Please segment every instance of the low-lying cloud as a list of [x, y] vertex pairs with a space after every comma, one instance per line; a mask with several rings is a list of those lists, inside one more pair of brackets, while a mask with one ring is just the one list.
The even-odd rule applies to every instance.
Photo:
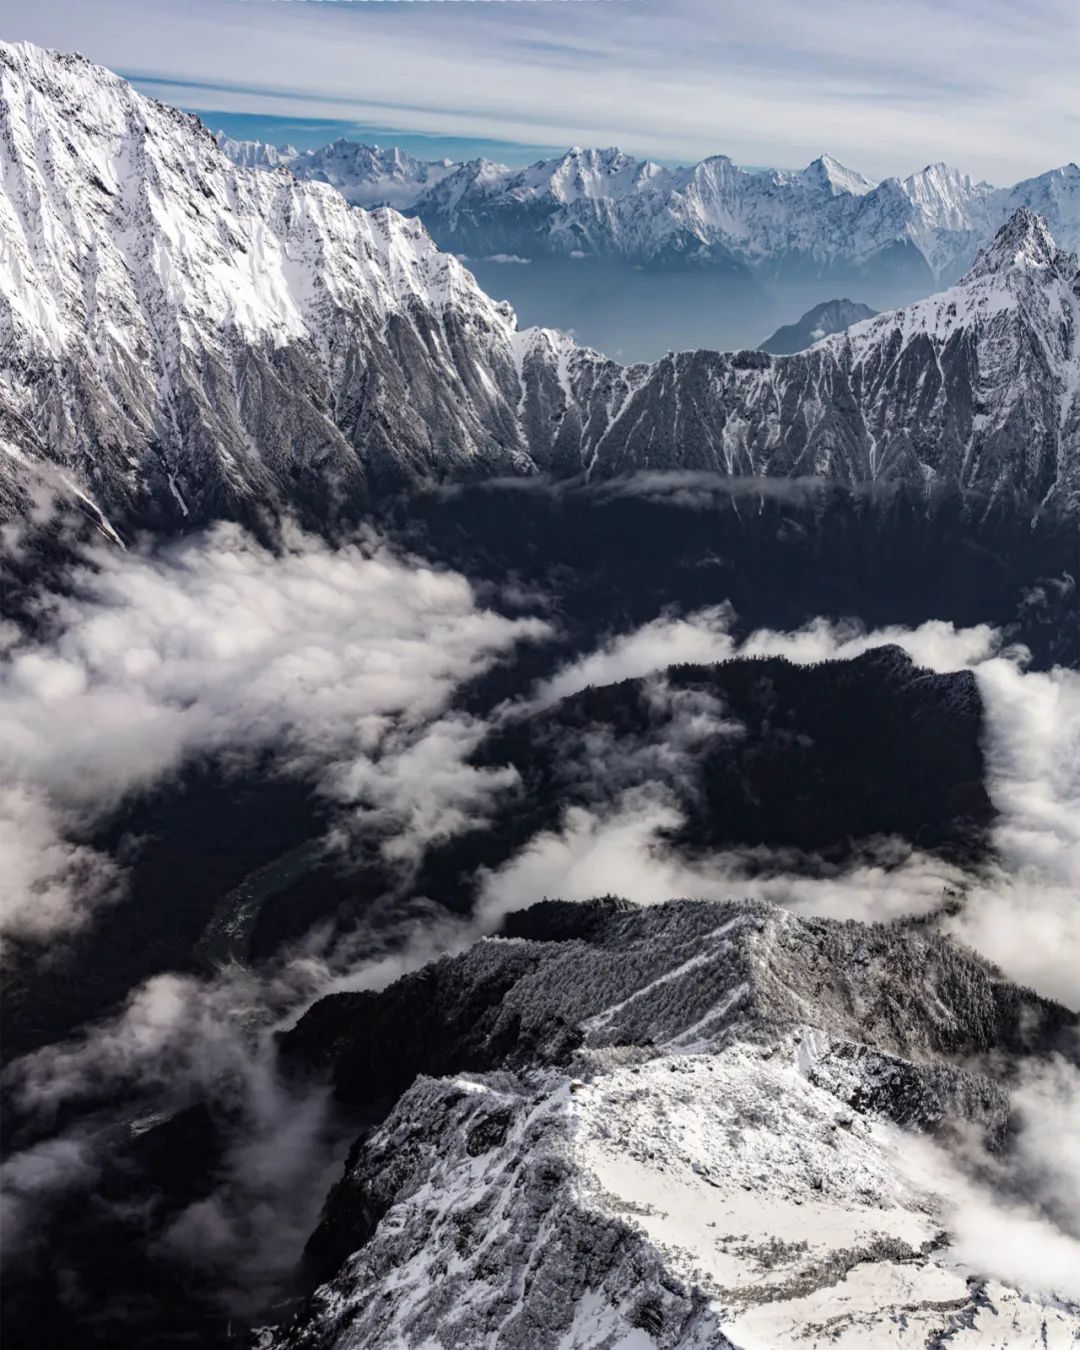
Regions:
[[717, 899], [757, 897], [802, 912], [843, 919], [886, 920], [930, 913], [940, 905], [944, 891], [964, 883], [961, 869], [892, 838], [876, 841], [840, 865], [792, 850], [734, 849], [688, 860], [672, 847], [668, 837], [684, 823], [684, 815], [673, 795], [653, 785], [627, 791], [606, 809], [573, 806], [566, 809], [560, 829], [538, 833], [514, 859], [483, 877], [479, 911], [485, 923], [493, 926], [502, 916], [545, 896], [580, 901], [611, 892], [641, 904], [657, 904], [672, 898]]
[[[736, 639], [733, 610], [722, 604], [688, 615], [666, 614], [575, 659], [498, 718], [525, 716], [589, 686], [642, 677], [658, 734], [617, 744], [605, 728], [586, 729], [566, 756], [591, 774], [587, 798], [480, 879], [477, 912], [463, 919], [403, 893], [398, 925], [329, 939], [316, 931], [258, 973], [233, 966], [208, 978], [162, 973], [132, 992], [122, 1012], [67, 1044], [49, 1046], [17, 1064], [7, 1079], [21, 1112], [44, 1130], [74, 1103], [92, 1108], [129, 1095], [158, 1109], [201, 1096], [228, 1110], [232, 1124], [219, 1183], [155, 1237], [160, 1255], [221, 1270], [222, 1302], [244, 1313], [263, 1305], [293, 1267], [343, 1149], [328, 1100], [319, 1090], [297, 1094], [274, 1075], [271, 1031], [328, 991], [375, 987], [498, 928], [504, 914], [548, 895], [581, 900], [612, 891], [644, 904], [676, 897], [759, 896], [802, 912], [861, 920], [929, 916], [1023, 982], [1075, 1005], [1080, 943], [1080, 674], [1070, 671], [1033, 672], [993, 628], [939, 623], [873, 630], [819, 619], [795, 632], [760, 630]], [[280, 770], [310, 778], [338, 807], [344, 836], [358, 826], [378, 835], [385, 858], [408, 872], [430, 845], [473, 827], [520, 785], [517, 766], [473, 763], [490, 723], [454, 709], [455, 692], [522, 644], [551, 636], [548, 621], [485, 609], [465, 579], [400, 554], [372, 535], [337, 549], [293, 531], [275, 554], [232, 526], [153, 554], [97, 554], [76, 574], [69, 592], [44, 604], [38, 636], [7, 632], [0, 681], [0, 841], [6, 860], [6, 928], [40, 938], [64, 932], [122, 892], [121, 869], [85, 844], [85, 831], [126, 796], [159, 782], [193, 756], [244, 757], [273, 748]], [[716, 697], [668, 684], [665, 667], [770, 655], [801, 663], [850, 658], [891, 643], [932, 671], [973, 670], [985, 705], [988, 788], [997, 807], [996, 860], [973, 873], [894, 839], [873, 840], [842, 862], [750, 847], [687, 857], [670, 842], [684, 820], [679, 799], [701, 747], [718, 735], [737, 739], [744, 731]], [[1045, 1239], [1047, 1213], [1079, 1203], [1074, 1069], [1059, 1066], [1021, 1080], [1014, 1097], [1020, 1122], [1011, 1179], [1022, 1178], [1032, 1199], [1003, 1207], [972, 1183], [954, 1182], [956, 1246], [969, 1266], [1029, 1282], [1032, 1263], [994, 1237], [1003, 1213], [1012, 1233]], [[97, 1147], [74, 1128], [14, 1156], [4, 1176], [11, 1221], [29, 1237], [54, 1196], [95, 1183]], [[1045, 1277], [1058, 1289], [1078, 1238], [1063, 1217], [1045, 1249]], [[947, 891], [959, 904], [939, 915]]]
[[465, 578], [398, 555], [373, 535], [337, 549], [292, 529], [278, 554], [262, 547], [236, 526], [218, 526], [206, 536], [152, 554], [99, 552], [74, 574], [71, 590], [44, 603], [44, 637], [9, 638], [0, 675], [0, 769], [7, 785], [1, 829], [9, 848], [2, 921], [5, 930], [42, 936], [77, 924], [99, 903], [117, 893], [113, 866], [80, 843], [79, 834], [131, 792], [150, 787], [195, 755], [243, 756], [272, 747], [282, 770], [311, 778], [357, 815], [399, 826], [398, 854], [409, 855], [419, 834], [444, 835], [482, 817], [486, 799], [507, 784], [507, 774], [483, 774], [464, 763], [485, 730], [469, 718], [445, 713], [455, 689], [524, 642], [548, 636], [548, 624], [529, 615], [510, 618], [481, 607]]
[[1010, 1135], [1008, 1149], [989, 1151], [981, 1137], [968, 1133], [948, 1150], [917, 1136], [905, 1133], [897, 1156], [913, 1180], [934, 1189], [943, 1200], [952, 1256], [961, 1269], [977, 1278], [991, 1278], [1025, 1291], [1080, 1302], [1080, 1073], [1074, 1060], [1057, 1055], [1012, 1066]]
[[715, 606], [684, 616], [664, 616], [631, 632], [612, 636], [593, 651], [565, 666], [538, 688], [529, 707], [543, 707], [588, 687], [653, 674], [674, 663], [725, 661], [739, 657], [778, 656], [799, 664], [852, 659], [877, 646], [897, 645], [919, 666], [937, 672], [972, 670], [984, 704], [988, 789], [999, 814], [992, 833], [997, 859], [974, 874], [893, 841], [841, 867], [813, 870], [813, 860], [799, 859], [798, 876], [783, 856], [744, 849], [689, 863], [675, 856], [665, 839], [682, 821], [677, 804], [661, 790], [647, 790], [597, 808], [568, 810], [561, 831], [539, 835], [514, 859], [484, 879], [484, 903], [499, 913], [529, 903], [538, 893], [578, 898], [603, 874], [603, 888], [649, 903], [680, 895], [752, 894], [832, 917], [886, 920], [931, 912], [947, 891], [962, 893], [963, 904], [942, 926], [999, 965], [1013, 978], [1074, 1007], [1080, 1000], [1075, 973], [1080, 967], [1080, 714], [1080, 672], [1059, 668], [1044, 672], [1028, 671], [1026, 650], [1007, 645], [1000, 632], [985, 624], [964, 628], [936, 619], [912, 629], [894, 626], [867, 631], [859, 623], [816, 619], [797, 631], [758, 630], [738, 641], [731, 635], [735, 616], [729, 606]]

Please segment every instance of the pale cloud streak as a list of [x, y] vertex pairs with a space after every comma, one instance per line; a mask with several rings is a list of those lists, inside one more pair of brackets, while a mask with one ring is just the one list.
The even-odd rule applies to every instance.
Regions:
[[70, 49], [145, 78], [147, 88], [192, 109], [354, 120], [393, 132], [498, 138], [524, 146], [615, 143], [632, 152], [681, 161], [723, 151], [744, 163], [797, 166], [826, 150], [872, 176], [907, 173], [939, 158], [1003, 183], [1075, 158], [1080, 118], [1074, 71], [1080, 48], [1080, 11], [1061, 0], [1037, 0], [1027, 6], [887, 0], [872, 7], [838, 0], [808, 8], [792, 0], [765, 0], [751, 7], [692, 0], [644, 0], [631, 4], [294, 4], [200, 0], [181, 7], [160, 0], [103, 0], [91, 7], [73, 7], [55, 0], [16, 0], [8, 8], [6, 35]]

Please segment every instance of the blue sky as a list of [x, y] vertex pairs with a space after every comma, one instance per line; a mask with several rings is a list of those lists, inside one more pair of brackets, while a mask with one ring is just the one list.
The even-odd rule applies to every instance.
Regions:
[[575, 144], [612, 145], [667, 161], [686, 161], [722, 151], [744, 164], [799, 166], [825, 151], [873, 177], [903, 174], [940, 159], [1001, 184], [1080, 157], [1080, 0], [538, 0], [449, 3], [441, 0], [69, 0], [5, 0], [0, 35], [79, 51], [135, 79], [144, 91], [197, 112], [213, 127], [305, 146], [343, 135], [401, 145], [431, 157], [484, 154], [519, 162]]

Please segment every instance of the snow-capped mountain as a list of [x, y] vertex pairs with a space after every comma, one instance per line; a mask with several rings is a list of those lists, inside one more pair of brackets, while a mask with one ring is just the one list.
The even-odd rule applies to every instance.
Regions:
[[370, 208], [386, 205], [403, 211], [456, 167], [450, 160], [420, 160], [397, 147], [384, 148], [351, 141], [342, 137], [318, 149], [300, 151], [289, 145], [278, 147], [259, 141], [233, 139], [219, 131], [215, 137], [223, 152], [238, 166], [268, 169], [288, 167], [298, 179], [331, 184], [352, 204]]
[[437, 250], [421, 224], [390, 211], [357, 212], [329, 186], [235, 166], [197, 119], [138, 95], [125, 81], [87, 61], [23, 45], [0, 45], [0, 232], [0, 428], [5, 446], [7, 512], [24, 507], [34, 467], [123, 519], [180, 524], [315, 496], [323, 513], [335, 501], [356, 504], [373, 484], [464, 472], [523, 472], [531, 468], [515, 418], [518, 384], [513, 352], [513, 315], [484, 295], [456, 259]]
[[[769, 272], [856, 272], [885, 267], [916, 272], [921, 265], [928, 281], [954, 280], [1005, 219], [1022, 205], [1044, 212], [1059, 241], [1071, 249], [1080, 246], [1080, 168], [1071, 164], [1005, 190], [995, 189], [945, 165], [932, 165], [911, 176], [875, 184], [825, 156], [800, 172], [747, 172], [720, 155], [687, 169], [669, 171], [608, 152], [572, 152], [563, 159], [499, 177], [488, 164], [464, 165], [444, 186], [418, 199], [413, 208], [443, 246], [477, 250], [488, 245], [485, 229], [498, 231], [498, 248], [531, 256], [576, 250], [640, 263], [733, 261]], [[582, 188], [568, 195], [564, 185], [568, 179]]]
[[562, 157], [512, 171], [483, 159], [463, 164], [415, 202], [411, 210], [423, 219], [440, 245], [477, 256], [513, 252], [525, 257], [582, 255], [612, 257], [635, 263], [755, 263], [797, 250], [814, 252], [809, 233], [829, 231], [828, 219], [842, 216], [847, 204], [872, 191], [874, 184], [825, 157], [798, 173], [743, 171], [725, 156], [716, 156], [689, 168], [669, 169], [624, 155], [616, 149], [598, 151], [575, 148]]
[[905, 271], [930, 283], [955, 280], [1010, 213], [1025, 205], [1044, 213], [1059, 242], [1072, 249], [1080, 245], [1080, 167], [1070, 165], [1002, 191], [943, 165], [933, 165], [907, 178], [874, 183], [825, 156], [800, 172], [748, 172], [721, 155], [685, 169], [669, 170], [610, 151], [572, 150], [565, 157], [513, 172], [483, 161], [462, 165], [412, 206], [441, 245], [475, 255], [508, 252], [530, 257], [578, 252], [637, 263], [736, 263], [768, 273], [856, 274], [882, 268]]
[[453, 167], [451, 161], [422, 161], [395, 147], [383, 148], [355, 143], [342, 138], [321, 149], [295, 155], [288, 167], [301, 180], [327, 183], [338, 189], [351, 204], [367, 207], [386, 205], [402, 210], [412, 206], [422, 194], [446, 177]]
[[868, 306], [848, 299], [840, 299], [824, 302], [811, 308], [794, 323], [783, 325], [761, 344], [759, 350], [775, 354], [789, 354], [804, 350], [823, 338], [843, 331], [857, 323], [876, 317], [876, 312]]
[[[0, 496], [6, 517], [36, 513], [42, 489], [88, 501], [119, 531], [136, 524], [180, 529], [224, 515], [253, 520], [286, 507], [322, 527], [340, 512], [357, 515], [375, 492], [425, 481], [536, 473], [602, 478], [642, 469], [704, 469], [731, 475], [814, 476], [846, 484], [905, 483], [1074, 505], [1080, 493], [1080, 305], [1076, 257], [1057, 248], [1043, 220], [1023, 208], [1013, 216], [963, 280], [941, 295], [862, 324], [797, 356], [683, 351], [651, 365], [621, 366], [549, 329], [518, 330], [511, 309], [490, 299], [455, 257], [439, 251], [420, 222], [387, 209], [358, 210], [326, 184], [234, 165], [197, 119], [138, 95], [124, 80], [81, 59], [23, 46], [0, 46], [0, 230], [0, 443], [4, 451]], [[557, 187], [566, 203], [599, 220], [619, 198], [602, 195], [602, 181], [640, 178], [641, 166], [613, 155], [566, 160]], [[693, 171], [714, 185], [746, 176], [717, 159]], [[521, 183], [541, 201], [549, 191], [544, 175]], [[452, 196], [456, 174], [433, 189]]]
[[241, 140], [228, 137], [222, 130], [214, 135], [219, 146], [229, 159], [239, 166], [249, 168], [274, 169], [288, 165], [297, 158], [299, 152], [290, 145], [276, 146], [256, 140]]
[[955, 1213], [980, 1185], [932, 1141], [957, 1131], [1002, 1149], [1011, 1108], [1001, 1055], [1032, 1063], [1065, 1041], [1075, 1016], [1007, 983], [978, 957], [918, 929], [801, 919], [762, 902], [674, 902], [640, 910], [611, 899], [585, 906], [545, 902], [509, 919], [508, 934], [407, 977], [382, 993], [332, 995], [316, 1005], [281, 1042], [288, 1063], [328, 1073], [340, 1100], [361, 1107], [397, 1082], [410, 1083], [385, 1121], [356, 1145], [307, 1250], [319, 1286], [293, 1322], [263, 1334], [265, 1347], [421, 1346], [442, 1345], [605, 1347], [888, 1346], [1070, 1345], [1080, 1313], [1069, 1297], [1002, 1279], [990, 1243], [975, 1251], [952, 1231]]
[[[768, 272], [857, 274], [875, 269], [899, 270], [929, 285], [956, 280], [1000, 225], [1021, 206], [1040, 212], [1063, 247], [1080, 249], [1080, 167], [1072, 163], [1001, 190], [944, 164], [933, 164], [907, 177], [874, 182], [825, 154], [800, 172], [742, 170], [722, 154], [684, 168], [667, 168], [617, 151], [574, 148], [562, 156], [517, 169], [482, 159], [459, 164], [420, 162], [400, 152], [340, 141], [293, 160], [294, 173], [337, 185], [350, 200], [367, 206], [381, 200], [420, 216], [442, 247], [472, 256], [507, 254], [531, 258], [579, 253], [643, 264], [680, 262], [738, 264]], [[281, 161], [273, 147], [266, 147], [265, 160], [241, 142], [237, 162], [274, 166]]]

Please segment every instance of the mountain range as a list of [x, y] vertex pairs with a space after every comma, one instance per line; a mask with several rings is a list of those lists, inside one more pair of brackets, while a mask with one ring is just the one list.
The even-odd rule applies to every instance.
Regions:
[[396, 147], [381, 148], [340, 138], [320, 149], [301, 152], [288, 145], [277, 147], [258, 141], [233, 139], [220, 132], [215, 136], [224, 153], [240, 166], [268, 169], [287, 167], [301, 180], [326, 183], [338, 189], [351, 204], [369, 208], [386, 204], [404, 211], [415, 205], [421, 195], [459, 167], [449, 160], [423, 161]]
[[1080, 248], [1080, 168], [1073, 162], [1003, 189], [992, 186], [945, 164], [931, 164], [907, 177], [873, 181], [825, 154], [800, 171], [748, 171], [721, 154], [687, 167], [670, 168], [611, 149], [574, 148], [560, 156], [515, 169], [483, 158], [461, 163], [417, 160], [395, 148], [381, 149], [340, 139], [321, 149], [302, 152], [221, 138], [222, 147], [236, 162], [271, 168], [286, 165], [300, 179], [331, 183], [357, 206], [389, 204], [420, 218], [441, 247], [475, 257], [605, 257], [645, 266], [698, 265], [747, 268], [766, 274], [854, 276], [882, 268], [934, 285], [957, 280], [1004, 221], [1021, 206], [1041, 213], [1061, 245]]
[[0, 266], [0, 433], [4, 452], [0, 499], [5, 517], [25, 516], [43, 489], [80, 502], [108, 530], [186, 528], [221, 516], [252, 520], [286, 509], [321, 522], [361, 514], [373, 495], [420, 483], [501, 475], [606, 478], [637, 470], [694, 469], [741, 477], [816, 477], [848, 485], [898, 484], [1073, 506], [1080, 490], [1080, 284], [1076, 256], [1057, 246], [1044, 219], [1024, 207], [1013, 213], [955, 287], [905, 309], [881, 315], [794, 356], [696, 351], [625, 367], [552, 330], [518, 330], [512, 309], [489, 298], [455, 256], [440, 252], [422, 224], [389, 208], [357, 210], [328, 185], [236, 166], [197, 119], [139, 95], [123, 80], [79, 57], [6, 44], [0, 48], [0, 219], [7, 245]]
[[[523, 169], [432, 161], [342, 141], [314, 153], [231, 141], [82, 57], [0, 42], [0, 730], [0, 835], [5, 873], [2, 1068], [5, 1346], [231, 1350], [748, 1350], [752, 1347], [1075, 1350], [1080, 1332], [1075, 1111], [1080, 1093], [1076, 966], [1077, 517], [1080, 512], [1080, 304], [1075, 165], [1003, 192], [940, 169], [878, 185], [825, 158], [799, 173], [749, 173], [720, 158], [679, 170], [582, 150]], [[756, 350], [689, 349], [627, 364], [553, 327], [525, 327], [479, 283], [490, 272], [622, 284], [639, 268], [655, 290], [714, 304], [717, 277], [898, 268], [931, 294], [883, 313], [846, 299], [818, 305]]]

